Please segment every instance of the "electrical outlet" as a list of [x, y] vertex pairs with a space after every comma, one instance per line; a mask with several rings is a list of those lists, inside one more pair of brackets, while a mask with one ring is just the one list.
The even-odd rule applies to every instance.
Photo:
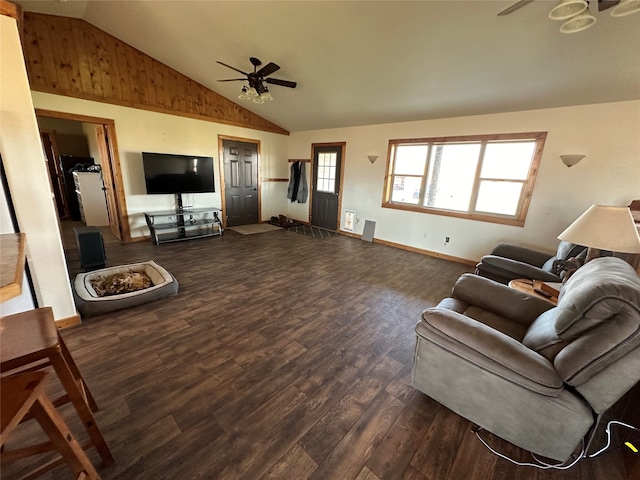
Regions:
[[450, 237], [446, 236], [445, 239], [444, 245], [447, 245], [450, 241]]

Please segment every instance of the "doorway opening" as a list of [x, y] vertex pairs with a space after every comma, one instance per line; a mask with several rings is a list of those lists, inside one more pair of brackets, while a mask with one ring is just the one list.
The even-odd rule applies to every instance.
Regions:
[[[59, 219], [79, 221], [86, 218], [96, 226], [108, 226], [111, 232], [118, 240], [126, 242], [131, 241], [120, 163], [117, 150], [114, 120], [35, 109], [43, 147], [47, 160], [51, 186]], [[87, 196], [81, 195], [83, 187]], [[83, 201], [85, 197], [89, 202]]]

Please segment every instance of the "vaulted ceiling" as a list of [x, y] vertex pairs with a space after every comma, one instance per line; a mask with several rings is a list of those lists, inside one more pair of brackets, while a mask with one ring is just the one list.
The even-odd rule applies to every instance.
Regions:
[[[498, 1], [273, 1], [61, 0], [57, 1], [15, 1], [26, 10], [83, 19], [229, 99], [291, 132], [308, 130], [506, 112], [562, 106], [640, 99], [640, 13], [618, 18], [597, 11], [594, 0], [591, 10], [598, 22], [586, 31], [568, 35], [559, 32], [560, 23], [548, 19], [547, 14], [556, 2], [537, 0], [507, 16], [496, 16], [516, 0]], [[215, 62], [220, 61], [244, 71], [253, 71], [248, 57], [257, 57], [265, 63], [275, 62], [282, 68], [271, 76], [298, 82], [297, 89], [269, 85], [274, 101], [260, 105], [237, 98], [244, 82], [217, 82], [221, 79], [239, 78], [238, 73]]]

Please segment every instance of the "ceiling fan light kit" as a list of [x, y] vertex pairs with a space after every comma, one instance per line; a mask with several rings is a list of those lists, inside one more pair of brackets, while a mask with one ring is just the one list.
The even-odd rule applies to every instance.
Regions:
[[587, 11], [568, 19], [560, 28], [560, 32], [565, 33], [576, 33], [585, 30], [590, 27], [596, 23], [597, 19]]
[[640, 11], [640, 0], [621, 0], [616, 6], [611, 9], [610, 15], [613, 17], [620, 17], [632, 14]]
[[563, 0], [557, 5], [549, 12], [548, 17], [553, 20], [563, 20], [568, 19], [577, 15], [583, 12], [588, 8], [588, 4], [586, 0]]
[[253, 103], [259, 104], [263, 104], [267, 101], [269, 101], [273, 100], [273, 97], [267, 92], [262, 93], [258, 97], [257, 95], [253, 97], [252, 98]]
[[[597, 19], [589, 10], [590, 0], [562, 0], [548, 13], [548, 17], [553, 20], [565, 21], [560, 28], [560, 32], [565, 33], [576, 33], [587, 29], [596, 23]], [[601, 12], [611, 8], [610, 15], [613, 17], [620, 17], [640, 12], [640, 0], [595, 0], [597, 5], [597, 11]], [[534, 1], [535, 0], [520, 0], [503, 11], [498, 13], [498, 17], [508, 15]]]
[[243, 86], [241, 92], [238, 96], [239, 99], [248, 100], [250, 100], [258, 95], [255, 89], [248, 88], [245, 86]]
[[271, 78], [265, 78], [281, 68], [277, 64], [270, 62], [259, 70], [256, 70], [258, 66], [262, 65], [261, 61], [254, 57], [250, 57], [250, 61], [254, 68], [254, 72], [248, 73], [219, 61], [217, 63], [245, 75], [246, 78], [241, 78], [218, 80], [222, 82], [237, 81], [246, 81], [248, 85], [243, 86], [238, 98], [245, 100], [250, 100], [254, 103], [259, 104], [263, 104], [268, 101], [272, 101], [273, 98], [265, 84], [265, 83], [293, 88], [297, 86], [296, 82]]
[[242, 100], [248, 99], [250, 98], [248, 94], [247, 95], [247, 91], [246, 87], [243, 87], [240, 94], [238, 96], [239, 99], [244, 99]]

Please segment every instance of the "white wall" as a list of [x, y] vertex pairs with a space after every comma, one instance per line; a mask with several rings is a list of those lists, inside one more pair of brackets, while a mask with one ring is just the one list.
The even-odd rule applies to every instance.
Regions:
[[102, 164], [102, 159], [100, 153], [100, 149], [98, 143], [98, 138], [96, 134], [96, 129], [97, 125], [88, 123], [80, 123], [83, 134], [87, 140], [87, 144], [89, 152], [89, 157], [93, 157], [95, 164]]
[[[640, 101], [614, 103], [403, 123], [292, 133], [289, 144], [289, 158], [309, 158], [312, 143], [346, 141], [346, 158], [342, 208], [356, 210], [359, 221], [355, 231], [361, 235], [365, 219], [376, 221], [375, 238], [475, 261], [488, 252], [497, 242], [506, 241], [553, 251], [558, 244], [557, 235], [592, 204], [628, 205], [632, 199], [640, 199]], [[389, 139], [521, 132], [546, 131], [548, 135], [525, 226], [516, 227], [449, 217], [381, 208], [383, 185]], [[580, 163], [570, 168], [561, 163], [558, 155], [574, 153], [587, 155]], [[308, 221], [308, 205], [291, 204], [288, 211], [291, 217]], [[376, 153], [380, 158], [372, 165], [366, 157]], [[445, 235], [452, 240], [444, 246]]]
[[[218, 154], [218, 134], [261, 141], [260, 161], [259, 165], [261, 178], [287, 177], [287, 136], [165, 114], [32, 91], [33, 101], [37, 108], [111, 119], [115, 121], [116, 134], [132, 238], [149, 234], [142, 212], [175, 208], [175, 197], [171, 195], [146, 195], [141, 152], [146, 151], [153, 152], [210, 156], [215, 158], [215, 193], [204, 193], [183, 196], [186, 203], [199, 207], [212, 206], [221, 207], [220, 184], [220, 165]], [[261, 219], [266, 221], [286, 208], [286, 199], [274, 194], [278, 189], [271, 183], [265, 183], [262, 188]]]
[[[141, 212], [173, 207], [173, 196], [149, 196], [145, 194], [141, 157], [141, 151], [205, 154], [218, 159], [218, 134], [261, 140], [261, 178], [289, 178], [288, 158], [311, 158], [311, 143], [346, 142], [345, 171], [342, 208], [357, 210], [356, 233], [362, 233], [365, 218], [376, 222], [375, 238], [474, 261], [486, 254], [497, 242], [507, 241], [552, 251], [557, 247], [557, 235], [592, 204], [627, 205], [633, 199], [640, 198], [640, 101], [622, 102], [499, 114], [293, 133], [290, 137], [197, 120], [36, 92], [31, 93], [38, 108], [115, 119], [132, 236], [148, 235]], [[548, 135], [525, 227], [518, 227], [381, 208], [384, 173], [389, 139], [518, 132], [547, 131]], [[287, 182], [264, 182], [262, 186], [262, 221], [280, 213], [304, 221], [308, 220], [309, 204], [289, 203], [286, 197]], [[196, 206], [212, 205], [220, 207], [219, 168], [216, 164], [216, 193], [194, 195]], [[560, 163], [559, 154], [580, 153], [587, 155], [578, 165], [569, 168]], [[379, 155], [378, 161], [372, 165], [367, 158], [370, 153]], [[445, 235], [452, 240], [444, 246]]]
[[52, 306], [55, 320], [67, 319], [76, 315], [59, 229], [45, 158], [42, 148], [30, 93], [27, 75], [15, 20], [0, 14], [0, 149], [20, 231], [25, 233], [27, 238], [27, 258], [39, 306]]
[[[27, 276], [25, 271], [22, 280], [22, 289], [20, 295], [5, 301], [0, 304], [0, 315], [4, 316], [15, 313], [26, 311], [34, 308], [34, 304], [33, 299], [28, 282]], [[4, 234], [15, 233], [15, 229], [12, 223], [10, 207], [10, 203], [4, 189], [3, 182], [0, 182], [0, 234]], [[0, 240], [0, 248], [2, 248], [2, 244]]]

